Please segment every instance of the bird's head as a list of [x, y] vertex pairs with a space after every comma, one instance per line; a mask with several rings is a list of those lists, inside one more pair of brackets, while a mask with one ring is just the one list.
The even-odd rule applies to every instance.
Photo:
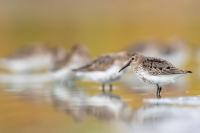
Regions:
[[143, 57], [141, 54], [137, 53], [133, 53], [127, 62], [119, 71], [120, 72], [130, 66], [133, 66], [134, 67], [138, 65], [141, 61]]

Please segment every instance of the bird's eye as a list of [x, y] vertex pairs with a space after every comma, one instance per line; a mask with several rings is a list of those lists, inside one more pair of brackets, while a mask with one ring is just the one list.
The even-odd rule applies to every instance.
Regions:
[[135, 60], [135, 57], [132, 57], [132, 60]]

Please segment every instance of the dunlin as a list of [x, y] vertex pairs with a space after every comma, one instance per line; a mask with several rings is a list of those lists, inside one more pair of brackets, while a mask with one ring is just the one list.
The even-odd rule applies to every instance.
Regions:
[[[150, 57], [158, 57], [166, 60], [170, 62], [177, 67], [183, 67], [188, 61], [190, 55], [190, 51], [187, 47], [187, 46], [186, 42], [182, 40], [156, 41], [150, 41], [136, 43], [132, 45], [129, 46], [126, 50], [133, 53], [134, 52], [138, 52], [145, 56]], [[132, 90], [139, 92], [144, 92], [153, 90], [152, 89], [152, 87], [146, 86], [147, 84], [142, 81], [140, 81], [137, 77], [132, 75], [132, 73], [127, 73], [125, 77], [125, 78], [122, 79], [122, 81], [126, 86]], [[170, 84], [169, 87], [178, 89], [183, 90], [187, 88], [188, 84], [186, 77], [184, 77], [179, 80], [178, 80], [176, 84]]]
[[167, 85], [168, 84], [173, 83], [180, 77], [192, 72], [191, 71], [183, 70], [177, 68], [173, 65], [167, 61], [159, 58], [147, 57], [137, 53], [135, 53], [129, 60], [119, 71], [120, 72], [125, 69], [129, 66], [132, 66], [133, 70], [135, 71], [139, 78], [146, 82], [153, 84], [157, 86], [157, 91], [156, 95], [158, 99], [159, 98], [161, 97], [160, 95], [162, 88], [161, 86], [163, 85]]
[[56, 68], [55, 68], [51, 71], [45, 72], [47, 73], [43, 73], [25, 74], [27, 75], [21, 74], [14, 75], [12, 74], [0, 74], [0, 83], [22, 83], [26, 84], [50, 82], [55, 81], [60, 81], [62, 80], [70, 82], [72, 80], [73, 80], [74, 75], [73, 74], [72, 69], [74, 69], [78, 67], [80, 67], [86, 64], [90, 61], [90, 57], [88, 53], [88, 51], [86, 47], [82, 45], [74, 45], [69, 52], [67, 57], [63, 62], [59, 62], [56, 64]]
[[0, 59], [0, 67], [7, 70], [17, 73], [25, 73], [33, 71], [43, 70], [45, 69], [49, 70], [54, 68], [56, 63], [55, 62], [61, 61], [65, 60], [66, 56], [68, 56], [68, 53], [64, 48], [60, 47], [56, 47], [50, 46], [46, 43], [34, 43], [29, 46], [19, 50], [15, 53], [10, 56], [9, 57]]
[[74, 44], [70, 49], [66, 57], [65, 56], [65, 60], [57, 60], [55, 63], [54, 71], [59, 70], [65, 68], [72, 69], [80, 67], [84, 65], [85, 65], [91, 61], [91, 56], [90, 56], [88, 48], [84, 45], [80, 44]]
[[114, 82], [120, 79], [124, 73], [124, 70], [122, 73], [118, 73], [118, 70], [123, 66], [123, 62], [128, 59], [128, 56], [126, 52], [117, 52], [119, 53], [114, 53], [106, 55], [101, 56], [98, 58], [92, 61], [88, 64], [84, 66], [73, 70], [76, 73], [77, 77], [78, 77], [86, 81], [91, 81], [99, 83], [101, 83], [103, 91], [105, 91], [105, 85], [108, 84], [109, 86], [109, 90], [112, 91], [112, 82]]

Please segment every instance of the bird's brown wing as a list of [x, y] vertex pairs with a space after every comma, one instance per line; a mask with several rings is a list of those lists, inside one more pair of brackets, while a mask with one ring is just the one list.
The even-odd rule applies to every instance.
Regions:
[[74, 71], [85, 71], [83, 72], [90, 71], [103, 71], [109, 68], [114, 62], [114, 58], [110, 55], [104, 55], [106, 56], [102, 56], [94, 60], [88, 64], [84, 66], [73, 70]]
[[154, 58], [150, 57], [146, 57], [142, 64], [144, 69], [144, 70], [148, 71], [149, 74], [154, 75], [163, 75], [178, 74], [183, 74], [188, 72], [186, 71], [184, 71], [177, 68], [167, 61], [162, 59]]

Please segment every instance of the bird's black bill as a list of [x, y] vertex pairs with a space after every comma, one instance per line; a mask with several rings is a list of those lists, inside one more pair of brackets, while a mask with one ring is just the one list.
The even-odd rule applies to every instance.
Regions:
[[129, 66], [130, 66], [131, 62], [131, 59], [127, 64], [122, 67], [119, 71], [120, 72]]

